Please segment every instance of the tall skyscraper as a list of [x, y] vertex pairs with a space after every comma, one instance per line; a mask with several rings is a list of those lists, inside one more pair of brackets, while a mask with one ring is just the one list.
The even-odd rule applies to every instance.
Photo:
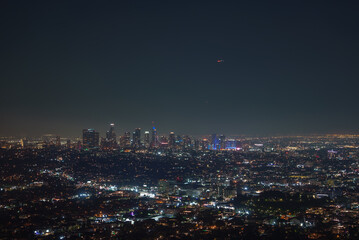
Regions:
[[175, 136], [174, 132], [170, 132], [169, 137], [169, 147], [173, 149], [174, 147], [175, 149], [175, 145], [176, 139], [175, 141]]
[[144, 144], [145, 148], [149, 148], [150, 146], [150, 132], [149, 131], [145, 131], [144, 134]]
[[99, 147], [99, 133], [97, 132], [93, 129], [84, 129], [83, 132], [83, 147], [88, 149], [95, 148]]
[[116, 141], [116, 135], [114, 127], [114, 123], [111, 123], [110, 126], [110, 130], [106, 132], [106, 139], [112, 141]]
[[133, 139], [132, 146], [135, 148], [139, 148], [141, 145], [141, 128], [136, 128], [134, 132], [133, 133]]
[[106, 132], [106, 138], [101, 140], [101, 146], [103, 149], [112, 150], [117, 148], [117, 143], [115, 130], [114, 126], [115, 126], [113, 122], [112, 124], [111, 122], [109, 131]]
[[158, 142], [157, 131], [155, 127], [153, 127], [152, 130], [152, 136], [151, 143], [151, 147], [156, 148], [158, 147]]

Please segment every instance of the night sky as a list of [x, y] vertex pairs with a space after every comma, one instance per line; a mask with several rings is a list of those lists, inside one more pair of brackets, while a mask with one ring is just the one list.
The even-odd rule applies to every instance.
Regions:
[[[80, 136], [83, 128], [96, 128], [103, 136], [110, 122], [115, 122], [118, 134], [139, 126], [144, 130], [150, 129], [153, 120], [160, 134], [165, 134], [171, 131], [181, 134], [203, 135], [216, 132], [231, 135], [247, 134], [251, 135], [333, 133], [359, 133], [359, 1], [188, 1], [22, 1], [10, 0], [0, 2], [0, 65], [1, 93], [0, 136], [28, 136], [51, 133], [63, 136]], [[224, 59], [223, 63], [217, 63], [217, 59]]]

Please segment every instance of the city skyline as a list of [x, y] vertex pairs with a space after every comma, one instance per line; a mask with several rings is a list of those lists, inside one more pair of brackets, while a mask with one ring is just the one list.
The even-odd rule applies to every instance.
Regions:
[[[207, 146], [184, 136], [180, 142], [173, 132], [168, 138], [169, 144], [139, 148], [130, 142], [131, 132], [126, 132], [125, 144], [119, 148], [113, 144], [115, 126], [109, 125], [104, 144], [98, 147], [99, 135], [94, 129], [83, 129], [83, 144], [79, 141], [74, 142], [55, 136], [47, 136], [38, 141], [1, 138], [0, 161], [2, 175], [0, 183], [1, 201], [1, 237], [5, 239], [73, 239], [81, 238], [92, 239], [215, 239], [259, 239], [263, 240], [278, 239], [358, 239], [359, 233], [358, 223], [359, 213], [358, 191], [359, 155], [359, 135], [337, 135], [264, 138], [242, 138], [240, 142], [229, 139], [225, 141], [224, 135], [212, 135]], [[145, 131], [145, 139], [150, 139], [150, 132]], [[138, 128], [134, 137], [140, 136]], [[151, 133], [157, 135], [154, 128]]]
[[156, 1], [136, 0], [102, 1], [95, 0], [55, 1], [2, 0], [0, 7], [0, 83], [0, 239], [100, 239], [145, 240], [204, 239], [274, 240], [287, 239], [310, 240], [359, 239], [359, 30], [359, 1], [316, 0], [198, 1]]
[[[225, 132], [220, 130], [216, 131], [201, 132], [200, 134], [194, 134], [187, 131], [179, 132], [172, 130], [176, 128], [169, 128], [169, 131], [164, 131], [163, 129], [156, 127], [156, 129], [158, 132], [158, 136], [165, 136], [174, 133], [181, 136], [191, 136], [199, 138], [203, 137], [207, 137], [213, 134], [223, 134], [227, 136], [236, 137], [280, 137], [303, 136], [336, 135], [359, 135], [359, 129], [354, 131], [312, 131], [314, 132], [297, 131], [281, 132], [273, 133], [265, 131], [261, 133], [246, 133], [248, 132], [237, 133], [229, 131]], [[147, 125], [149, 126], [144, 128], [139, 126], [132, 128], [127, 127], [125, 128], [120, 126], [114, 123], [109, 124], [102, 124], [102, 126], [94, 127], [93, 126], [87, 127], [81, 127], [74, 132], [69, 134], [65, 134], [54, 129], [50, 132], [45, 132], [33, 134], [16, 134], [0, 135], [0, 137], [6, 138], [10, 137], [21, 138], [35, 138], [45, 136], [59, 136], [62, 138], [69, 138], [71, 139], [82, 138], [82, 131], [85, 129], [89, 129], [94, 130], [99, 133], [99, 137], [106, 138], [108, 131], [108, 126], [114, 125], [115, 129], [114, 131], [117, 136], [116, 139], [118, 139], [127, 133], [131, 133], [132, 137], [133, 130], [140, 129], [142, 130], [141, 140], [145, 137], [144, 133], [152, 131], [153, 126]]]

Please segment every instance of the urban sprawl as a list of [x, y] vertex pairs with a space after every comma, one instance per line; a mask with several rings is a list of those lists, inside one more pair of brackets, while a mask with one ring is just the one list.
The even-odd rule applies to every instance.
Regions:
[[0, 239], [220, 239], [359, 239], [359, 135], [324, 135], [269, 137], [251, 137], [247, 136], [229, 137], [219, 134], [213, 134], [203, 137], [181, 136], [172, 132], [164, 136], [158, 134], [155, 127], [142, 134], [140, 128], [117, 136], [113, 123], [103, 138], [93, 129], [83, 129], [81, 138], [69, 139], [54, 135], [47, 135], [37, 138], [0, 137]]

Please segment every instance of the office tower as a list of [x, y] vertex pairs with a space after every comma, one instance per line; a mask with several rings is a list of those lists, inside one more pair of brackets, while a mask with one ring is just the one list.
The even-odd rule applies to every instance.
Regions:
[[68, 139], [66, 142], [66, 146], [67, 148], [71, 148], [71, 140]]
[[131, 133], [130, 132], [126, 132], [124, 133], [125, 139], [125, 143], [127, 147], [130, 147], [131, 145]]
[[152, 132], [151, 147], [153, 148], [157, 148], [158, 146], [158, 142], [157, 131], [155, 127], [152, 128]]
[[83, 147], [86, 149], [96, 148], [99, 147], [99, 133], [97, 132], [93, 129], [84, 129], [83, 132]]
[[169, 137], [169, 147], [173, 149], [174, 147], [175, 149], [175, 136], [174, 132], [170, 132]]
[[144, 144], [146, 148], [149, 148], [150, 146], [150, 132], [149, 131], [145, 131], [144, 136]]
[[114, 123], [111, 123], [110, 126], [110, 130], [106, 132], [106, 139], [110, 141], [116, 142], [116, 135], [114, 127]]
[[111, 122], [109, 131], [106, 132], [106, 138], [101, 140], [101, 146], [103, 149], [110, 150], [116, 149], [117, 147], [116, 133], [115, 132], [114, 123], [112, 123]]
[[133, 139], [132, 146], [135, 148], [139, 148], [141, 145], [141, 128], [136, 128], [134, 132], [133, 133]]

